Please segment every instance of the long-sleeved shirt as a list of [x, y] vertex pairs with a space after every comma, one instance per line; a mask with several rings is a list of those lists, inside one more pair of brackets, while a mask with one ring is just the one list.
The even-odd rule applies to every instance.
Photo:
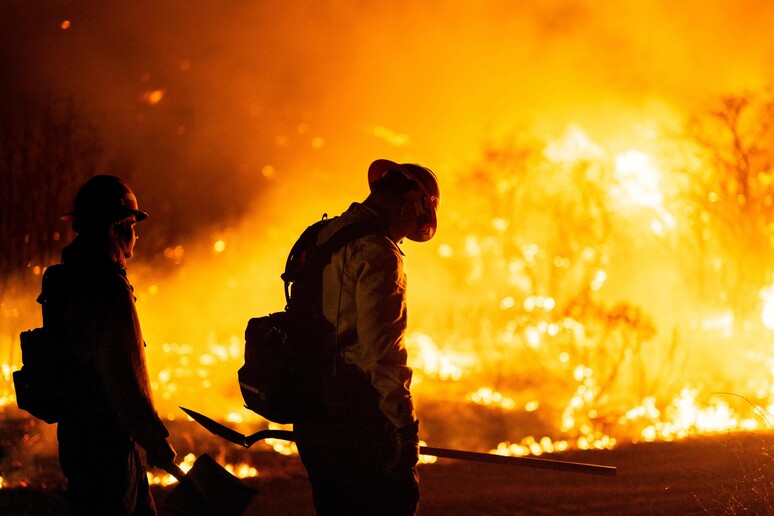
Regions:
[[[413, 422], [416, 418], [410, 391], [412, 371], [407, 365], [407, 354], [404, 341], [407, 324], [406, 295], [406, 276], [403, 269], [402, 252], [385, 232], [357, 238], [335, 253], [323, 271], [323, 311], [325, 316], [337, 329], [337, 334], [342, 337], [354, 334], [355, 338], [341, 351], [344, 361], [355, 365], [364, 372], [379, 395], [379, 405], [382, 412], [395, 427], [400, 428]], [[318, 238], [318, 244], [322, 244], [341, 228], [365, 219], [380, 220], [375, 209], [355, 202], [348, 210], [325, 227]]]
[[116, 267], [92, 269], [67, 265], [49, 267], [44, 278], [42, 300], [45, 324], [62, 325], [66, 342], [70, 343], [76, 361], [86, 373], [97, 379], [96, 383], [102, 392], [93, 392], [73, 401], [74, 415], [80, 410], [115, 410], [122, 427], [144, 448], [156, 445], [168, 436], [168, 432], [155, 411], [145, 359], [145, 346], [135, 305], [133, 290], [123, 271]]

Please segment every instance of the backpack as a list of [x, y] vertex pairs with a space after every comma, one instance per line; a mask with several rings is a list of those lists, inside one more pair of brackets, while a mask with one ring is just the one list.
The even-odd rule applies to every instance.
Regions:
[[22, 368], [12, 374], [18, 407], [28, 412], [35, 417], [49, 423], [57, 423], [72, 404], [74, 380], [79, 383], [81, 375], [69, 346], [64, 340], [55, 319], [49, 313], [50, 309], [48, 303], [58, 290], [65, 287], [66, 276], [64, 266], [56, 265], [47, 269], [44, 275], [42, 292], [37, 301], [43, 305], [43, 327], [33, 329], [20, 333], [20, 341], [22, 356]]
[[337, 336], [337, 328], [324, 317], [322, 309], [322, 272], [333, 254], [349, 242], [366, 235], [384, 232], [374, 221], [367, 220], [346, 226], [334, 234], [322, 245], [316, 245], [321, 230], [334, 220], [324, 215], [322, 219], [306, 229], [292, 247], [287, 259], [284, 272], [280, 276], [284, 283], [286, 303], [285, 310], [249, 320], [245, 333], [245, 362], [238, 372], [239, 385], [246, 407], [273, 422], [285, 424], [322, 417], [330, 403], [329, 395], [345, 369], [338, 359], [342, 341]]

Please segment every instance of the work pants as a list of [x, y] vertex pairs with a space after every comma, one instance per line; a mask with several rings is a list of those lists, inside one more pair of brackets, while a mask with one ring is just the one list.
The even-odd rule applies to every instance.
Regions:
[[297, 446], [312, 487], [315, 506], [318, 516], [334, 516], [376, 515], [385, 516], [412, 515], [416, 512], [419, 498], [418, 477], [415, 470], [401, 478], [393, 478], [384, 471], [384, 465], [392, 459], [394, 452], [394, 429], [385, 419], [367, 420], [357, 417], [346, 420], [294, 424]]
[[141, 461], [135, 442], [120, 426], [114, 412], [88, 412], [67, 418], [59, 423], [57, 431], [60, 464], [67, 481], [67, 490], [70, 515], [139, 516], [156, 515], [156, 509], [149, 487], [146, 470]]

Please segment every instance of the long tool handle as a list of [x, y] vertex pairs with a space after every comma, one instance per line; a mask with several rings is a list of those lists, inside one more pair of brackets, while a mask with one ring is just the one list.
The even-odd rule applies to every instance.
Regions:
[[617, 467], [537, 458], [530, 457], [505, 456], [492, 454], [422, 446], [420, 450], [420, 454], [453, 459], [516, 466], [537, 468], [607, 476], [615, 476], [617, 472]]
[[[419, 449], [421, 454], [439, 457], [487, 463], [547, 469], [589, 474], [609, 476], [615, 476], [617, 471], [615, 467], [527, 457], [515, 457], [423, 446]], [[180, 407], [184, 411], [196, 421], [209, 431], [235, 444], [248, 447], [260, 440], [270, 438], [294, 441], [293, 432], [288, 430], [263, 430], [248, 436], [239, 433], [203, 415], [192, 410]]]
[[180, 482], [184, 479], [186, 475], [184, 471], [176, 464], [172, 462], [168, 464], [163, 466], [162, 469], [171, 475], [175, 478]]
[[[422, 446], [420, 450], [420, 454], [453, 459], [514, 466], [528, 467], [607, 476], [613, 476], [617, 475], [617, 468], [610, 466], [598, 465], [529, 457], [522, 457], [506, 456], [484, 453], [450, 449]], [[258, 440], [272, 438], [293, 441], [293, 431], [279, 430], [264, 430], [245, 438], [245, 445], [248, 447]]]

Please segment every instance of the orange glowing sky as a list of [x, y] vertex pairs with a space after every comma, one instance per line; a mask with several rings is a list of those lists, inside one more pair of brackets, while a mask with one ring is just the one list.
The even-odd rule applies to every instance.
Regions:
[[759, 87], [770, 82], [774, 63], [774, 41], [770, 36], [774, 5], [762, 0], [598, 2], [575, 0], [528, 2], [494, 1], [362, 2], [358, 1], [218, 2], [179, 0], [164, 2], [30, 2], [14, 0], [2, 4], [0, 62], [6, 72], [2, 88], [4, 101], [13, 102], [17, 92], [35, 96], [47, 90], [81, 99], [105, 126], [108, 144], [138, 172], [140, 186], [153, 191], [149, 207], [177, 216], [185, 214], [198, 221], [202, 203], [217, 217], [239, 213], [239, 207], [262, 190], [264, 166], [272, 166], [277, 176], [323, 173], [322, 184], [343, 185], [342, 196], [361, 195], [360, 171], [375, 157], [422, 161], [442, 170], [461, 164], [478, 152], [483, 141], [524, 129], [559, 135], [569, 123], [580, 124], [596, 139], [632, 138], [647, 124], [693, 106], [710, 95]]

